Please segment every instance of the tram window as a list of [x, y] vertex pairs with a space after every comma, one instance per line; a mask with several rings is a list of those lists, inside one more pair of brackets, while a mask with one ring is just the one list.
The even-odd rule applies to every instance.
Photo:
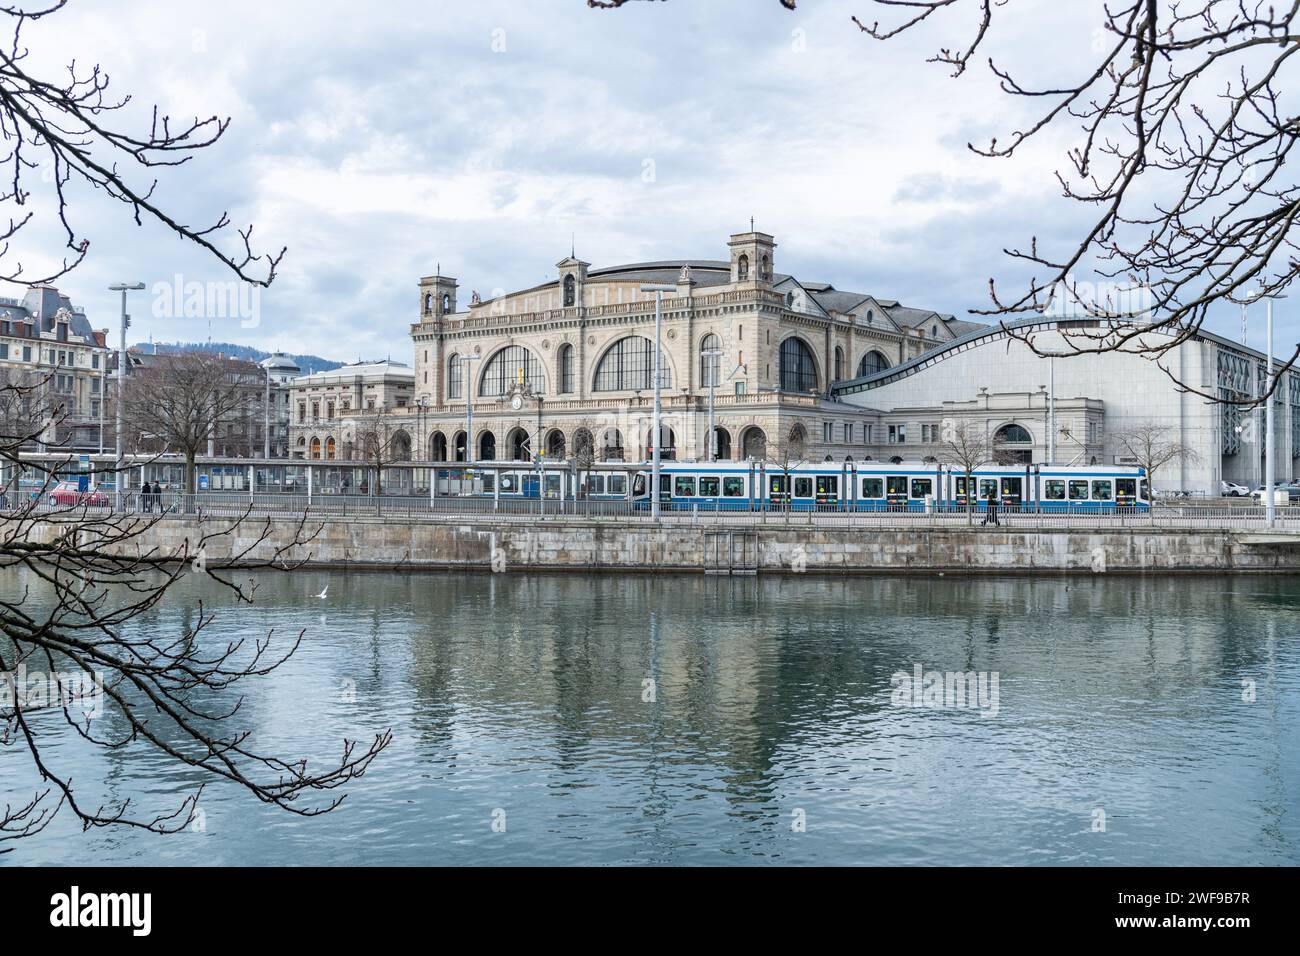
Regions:
[[838, 476], [830, 476], [822, 475], [817, 477], [817, 495], [838, 495]]
[[717, 497], [719, 493], [720, 481], [719, 477], [715, 476], [704, 476], [699, 479], [699, 495], [702, 497]]
[[911, 482], [911, 497], [914, 499], [923, 499], [927, 496], [932, 494], [933, 486], [933, 480], [928, 478], [914, 478]]
[[517, 479], [515, 475], [511, 474], [506, 474], [501, 477], [501, 491], [504, 493], [514, 493], [517, 489]]
[[906, 495], [908, 487], [908, 478], [905, 476], [888, 476], [886, 480], [887, 488], [888, 495]]
[[696, 484], [694, 476], [680, 475], [675, 476], [674, 493], [674, 497], [695, 497]]
[[634, 495], [638, 497], [646, 495], [647, 485], [646, 476], [639, 474], [634, 477]]
[[787, 486], [785, 476], [771, 476], [769, 479], [769, 487], [770, 497], [785, 496]]
[[978, 497], [982, 500], [986, 500], [991, 496], [997, 497], [997, 479], [979, 479], [979, 493]]
[[495, 477], [494, 473], [488, 472], [484, 472], [481, 476], [481, 486], [483, 492], [492, 493], [494, 490]]
[[745, 479], [742, 477], [726, 477], [723, 481], [723, 495], [727, 497], [742, 497], [745, 493]]
[[861, 498], [882, 498], [884, 495], [884, 486], [882, 478], [872, 477], [867, 477], [862, 479]]
[[1068, 483], [1068, 494], [1069, 500], [1088, 500], [1088, 482], [1085, 480], [1070, 480]]
[[1137, 479], [1116, 479], [1116, 497], [1136, 497]]
[[670, 483], [671, 479], [670, 475], [666, 474], [661, 474], [659, 488], [661, 494], [666, 494], [670, 493], [671, 487]]
[[609, 475], [606, 484], [608, 494], [624, 496], [627, 490], [627, 476], [622, 474]]
[[603, 495], [605, 492], [605, 477], [602, 475], [589, 475], [587, 481], [587, 495]]
[[1065, 481], [1052, 479], [1044, 481], [1044, 498], [1047, 500], [1065, 500], [1066, 494]]
[[545, 492], [547, 497], [559, 497], [561, 489], [561, 475], [545, 475]]
[[811, 477], [796, 477], [794, 481], [794, 497], [803, 498], [813, 497], [813, 483]]
[[959, 497], [965, 497], [967, 490], [967, 480], [965, 476], [955, 477], [955, 494]]
[[1112, 499], [1111, 486], [1111, 480], [1094, 480], [1092, 483], [1092, 496], [1094, 500], [1104, 501], [1108, 501]]
[[1140, 482], [1140, 495], [1143, 500], [1150, 500], [1150, 493], [1148, 483], [1146, 479], [1142, 479]]

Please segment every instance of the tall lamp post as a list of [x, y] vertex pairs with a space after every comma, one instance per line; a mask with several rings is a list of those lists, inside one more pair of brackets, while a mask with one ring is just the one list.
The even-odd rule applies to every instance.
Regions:
[[480, 359], [480, 355], [467, 354], [462, 357], [463, 365], [463, 384], [466, 396], [466, 449], [465, 456], [466, 464], [474, 463], [476, 456], [473, 447], [473, 417], [472, 404], [473, 390], [472, 361]]
[[[1274, 435], [1274, 414], [1275, 394], [1270, 393], [1266, 401], [1265, 422], [1265, 464], [1266, 524], [1270, 529], [1275, 525], [1274, 479], [1275, 446]], [[1274, 367], [1273, 350], [1273, 300], [1286, 296], [1274, 295], [1267, 297], [1266, 310], [1266, 345], [1267, 361], [1266, 383], [1272, 383]]]
[[124, 418], [124, 400], [126, 369], [126, 331], [129, 325], [129, 318], [126, 311], [127, 292], [143, 290], [146, 286], [142, 281], [133, 283], [116, 283], [108, 287], [110, 291], [121, 292], [121, 311], [120, 338], [118, 359], [117, 392], [115, 399], [115, 454], [114, 511], [121, 511], [122, 500], [124, 445], [123, 440]]
[[711, 462], [716, 460], [715, 393], [721, 370], [721, 358], [724, 353], [719, 349], [703, 350], [702, 355], [708, 359], [707, 367], [709, 372], [708, 438], [706, 444], [707, 459]]
[[662, 331], [662, 298], [664, 292], [675, 292], [678, 286], [663, 284], [644, 284], [639, 288], [644, 292], [652, 292], [656, 293], [655, 306], [655, 348], [653, 368], [652, 461], [651, 502], [651, 515], [653, 520], [660, 518], [660, 507], [661, 431], [661, 387], [662, 353], [661, 339]]

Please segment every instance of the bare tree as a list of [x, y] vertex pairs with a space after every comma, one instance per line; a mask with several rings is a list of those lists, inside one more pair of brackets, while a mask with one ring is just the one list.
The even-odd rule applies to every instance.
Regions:
[[[1298, 0], [1120, 0], [1101, 9], [1093, 52], [1078, 58], [1073, 79], [1039, 86], [987, 58], [986, 64], [1004, 94], [1035, 105], [1030, 122], [968, 149], [981, 157], [1010, 158], [1026, 143], [1066, 124], [1078, 124], [1077, 138], [1055, 179], [1064, 196], [1090, 211], [1090, 222], [1060, 250], [1046, 250], [1032, 234], [1025, 246], [1004, 249], [1014, 262], [1040, 272], [1009, 293], [989, 279], [990, 305], [973, 313], [1001, 318], [1006, 330], [1038, 354], [1074, 355], [1125, 351], [1154, 361], [1180, 388], [1217, 402], [1254, 406], [1269, 397], [1300, 354], [1299, 344], [1259, 396], [1223, 396], [1216, 390], [1201, 391], [1164, 363], [1167, 356], [1199, 331], [1213, 306], [1244, 301], [1250, 291], [1276, 297], [1300, 275], [1295, 229], [1300, 199], [1292, 158], [1300, 123], [1281, 94], [1295, 85], [1300, 41]], [[1011, 17], [1054, 72], [1062, 61], [1052, 19], [1068, 4], [1043, 4], [1029, 11], [1001, 0], [861, 0], [892, 18], [890, 23], [854, 16], [851, 21], [866, 35], [885, 42], [966, 13], [970, 25], [961, 45], [941, 48], [928, 59], [961, 76], [994, 41], [1004, 20]], [[1044, 339], [1014, 321], [1048, 313], [1064, 300], [1087, 318], [1060, 338]], [[587, 0], [591, 7], [622, 7], [627, 0]], [[793, 11], [797, 0], [775, 0]]]
[[1171, 435], [1169, 426], [1148, 420], [1133, 423], [1114, 435], [1114, 440], [1122, 454], [1133, 459], [1137, 465], [1145, 470], [1149, 487], [1153, 487], [1155, 475], [1163, 467], [1179, 461], [1194, 464], [1199, 461], [1199, 454], [1194, 447], [1179, 441]]
[[[774, 444], [770, 442], [764, 443], [764, 459], [780, 472], [782, 477], [785, 510], [789, 511], [792, 500], [792, 472], [808, 461], [808, 441], [806, 431], [801, 424], [792, 426], [785, 440]], [[766, 489], [759, 489], [760, 496], [766, 497]]]
[[49, 189], [66, 251], [60, 266], [27, 277], [20, 261], [0, 265], [0, 278], [29, 285], [53, 281], [80, 263], [88, 254], [89, 242], [71, 222], [69, 194], [85, 184], [127, 207], [137, 226], [150, 219], [183, 239], [199, 245], [245, 281], [269, 285], [286, 250], [270, 255], [256, 255], [251, 247], [252, 226], [240, 229], [234, 251], [219, 246], [219, 236], [231, 225], [224, 212], [208, 225], [187, 225], [165, 209], [155, 195], [160, 170], [184, 164], [197, 152], [216, 143], [229, 127], [230, 118], [196, 118], [176, 125], [154, 107], [150, 129], [137, 132], [115, 127], [109, 122], [131, 99], [109, 92], [109, 75], [98, 65], [85, 67], [73, 62], [62, 76], [44, 77], [29, 71], [22, 32], [26, 23], [52, 16], [65, 6], [65, 0], [0, 5], [0, 17], [7, 17], [13, 39], [0, 47], [0, 164], [6, 171], [0, 191], [0, 203], [10, 207], [7, 225], [0, 227], [0, 263], [36, 215], [27, 207], [33, 198], [32, 189]]
[[150, 436], [184, 458], [184, 492], [187, 496], [195, 491], [195, 460], [218, 432], [245, 418], [250, 396], [243, 365], [212, 353], [196, 350], [150, 356], [148, 363], [132, 370], [126, 380], [125, 410], [129, 427], [139, 435]]
[[[275, 668], [296, 650], [303, 635], [269, 636], [253, 641], [206, 638], [215, 614], [200, 605], [196, 619], [175, 633], [132, 626], [162, 603], [178, 581], [191, 572], [209, 575], [241, 606], [253, 602], [254, 579], [236, 579], [228, 568], [292, 568], [315, 535], [305, 516], [286, 533], [269, 520], [253, 520], [247, 512], [230, 519], [200, 522], [197, 533], [173, 549], [150, 545], [148, 531], [157, 520], [118, 513], [87, 503], [57, 507], [9, 494], [0, 523], [0, 574], [8, 583], [0, 592], [0, 746], [26, 750], [39, 782], [30, 796], [0, 807], [0, 843], [40, 833], [62, 809], [73, 813], [85, 827], [120, 825], [169, 834], [190, 825], [203, 785], [176, 804], [158, 811], [137, 809], [130, 800], [106, 806], [85, 799], [65, 765], [65, 737], [110, 752], [143, 745], [208, 776], [241, 785], [260, 800], [307, 817], [334, 809], [343, 798], [329, 792], [360, 776], [391, 740], [383, 731], [364, 747], [345, 739], [338, 762], [318, 768], [258, 751], [250, 743], [248, 730], [235, 725], [240, 708], [227, 692]], [[6, 428], [0, 440], [0, 464], [13, 473], [22, 466], [18, 451], [30, 430]], [[57, 680], [57, 692], [33, 698], [14, 676], [32, 669]], [[0, 410], [24, 399], [13, 384], [0, 384]], [[112, 715], [101, 719], [87, 715], [96, 697]], [[328, 794], [319, 802], [309, 800], [313, 793]], [[272, 531], [285, 534], [272, 545]]]
[[364, 461], [373, 473], [373, 495], [382, 495], [383, 470], [394, 462], [411, 460], [411, 445], [409, 436], [402, 424], [394, 420], [386, 408], [364, 409], [351, 417], [354, 436], [350, 455], [356, 460]]
[[966, 507], [967, 523], [972, 524], [976, 490], [974, 472], [980, 467], [998, 462], [999, 454], [990, 438], [987, 427], [984, 423], [971, 420], [956, 422], [948, 418], [942, 423], [938, 459], [962, 470], [966, 489]]

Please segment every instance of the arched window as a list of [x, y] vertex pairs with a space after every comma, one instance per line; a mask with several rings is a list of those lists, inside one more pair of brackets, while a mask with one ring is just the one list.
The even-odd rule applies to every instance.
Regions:
[[587, 428], [581, 427], [574, 432], [572, 444], [572, 451], [575, 458], [581, 463], [595, 460], [596, 454], [594, 434]]
[[556, 429], [547, 434], [545, 445], [545, 452], [546, 456], [557, 459], [562, 459], [565, 454], [567, 442], [563, 431]]
[[[672, 428], [661, 424], [660, 429], [661, 438], [660, 447], [660, 460], [674, 460], [676, 456], [675, 434]], [[648, 458], [652, 453], [654, 446], [652, 431], [646, 433], [646, 453]]]
[[716, 460], [730, 460], [731, 456], [731, 440], [729, 432], [721, 426], [717, 426], [714, 430], [714, 447]]
[[439, 462], [447, 460], [447, 440], [445, 434], [440, 431], [435, 431], [430, 438], [430, 460]]
[[314, 460], [319, 460], [321, 456], [321, 443], [319, 437], [313, 437], [310, 444], [311, 454], [311, 458]]
[[443, 314], [448, 314], [451, 310], [451, 302], [449, 293], [445, 293], [442, 297], [442, 310]]
[[803, 425], [796, 423], [791, 429], [788, 436], [788, 457], [795, 458], [803, 456], [807, 448], [807, 432]]
[[781, 343], [779, 355], [779, 373], [780, 387], [783, 391], [796, 392], [815, 392], [817, 388], [817, 380], [815, 364], [811, 351], [803, 341], [795, 336], [791, 336]]
[[999, 429], [995, 435], [995, 444], [1032, 443], [1033, 439], [1029, 432], [1023, 426], [1016, 424], [1008, 424]]
[[411, 456], [412, 444], [409, 435], [403, 431], [398, 431], [394, 435], [390, 444], [390, 455], [392, 460], [397, 461], [407, 461], [411, 460]]
[[448, 359], [446, 398], [451, 399], [457, 399], [462, 396], [464, 364], [458, 354], [453, 353]]
[[[593, 390], [598, 391], [623, 391], [653, 388], [654, 346], [649, 339], [638, 336], [629, 336], [618, 341], [603, 355], [596, 369]], [[671, 372], [666, 357], [661, 353], [661, 367], [660, 388], [672, 387]]]
[[890, 367], [888, 359], [879, 351], [873, 350], [863, 356], [858, 366], [857, 375], [861, 377], [874, 374]]
[[467, 444], [465, 430], [460, 430], [455, 433], [454, 438], [454, 460], [460, 462], [466, 461]]
[[748, 279], [749, 271], [749, 260], [747, 254], [741, 254], [738, 259], [737, 266], [737, 271], [738, 279], [743, 281]]
[[563, 303], [564, 307], [571, 307], [575, 305], [576, 282], [573, 275], [570, 274], [565, 277], [563, 285]]
[[756, 426], [750, 426], [743, 431], [740, 438], [741, 446], [741, 454], [744, 459], [763, 459], [766, 455], [766, 436], [762, 429]]
[[720, 385], [721, 355], [707, 353], [720, 351], [720, 338], [715, 334], [710, 333], [703, 338], [700, 348], [700, 375], [701, 387], [705, 388]]
[[335, 439], [331, 436], [326, 439], [325, 446], [325, 456], [326, 460], [334, 460], [336, 457], [336, 444]]
[[433, 297], [431, 293], [426, 293], [424, 300], [424, 314], [431, 314], [433, 310]]
[[544, 368], [528, 349], [522, 346], [509, 346], [498, 351], [488, 362], [478, 392], [480, 396], [501, 396], [507, 394], [511, 388], [517, 384], [529, 385], [535, 394], [545, 393], [546, 387]]
[[622, 461], [624, 456], [623, 439], [620, 429], [611, 427], [604, 430], [601, 439], [599, 453], [601, 460], [610, 461]]
[[558, 392], [567, 394], [575, 391], [574, 352], [572, 344], [561, 344], [558, 351], [557, 358], [559, 381]]
[[479, 441], [479, 460], [484, 461], [492, 461], [496, 459], [496, 443], [494, 433], [489, 431], [481, 434]]
[[760, 279], [764, 281], [769, 281], [771, 277], [770, 266], [770, 259], [765, 253], [761, 258]]
[[510, 431], [507, 437], [507, 443], [510, 456], [510, 460], [525, 461], [531, 459], [530, 436], [525, 429], [517, 427]]
[[834, 353], [834, 380], [837, 381], [844, 379], [844, 352], [842, 348], [837, 346]]

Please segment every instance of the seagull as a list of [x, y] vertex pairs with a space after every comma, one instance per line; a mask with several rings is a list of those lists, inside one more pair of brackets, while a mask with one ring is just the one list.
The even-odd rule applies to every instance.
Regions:
[[316, 597], [320, 599], [324, 599], [327, 597], [328, 587], [328, 583], [325, 587]]

